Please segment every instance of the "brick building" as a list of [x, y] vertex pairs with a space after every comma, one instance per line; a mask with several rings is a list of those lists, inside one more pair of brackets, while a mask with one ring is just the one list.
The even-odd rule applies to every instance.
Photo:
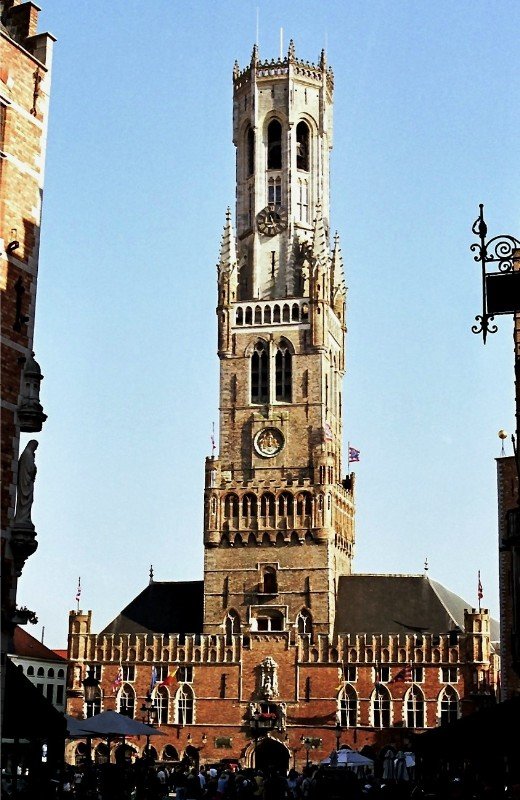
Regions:
[[[100, 634], [92, 631], [91, 611], [70, 613], [68, 711], [76, 716], [114, 708], [142, 719], [149, 691], [164, 733], [155, 749], [159, 758], [204, 760], [234, 759], [245, 765], [274, 763], [286, 767], [325, 757], [338, 744], [379, 749], [390, 742], [404, 746], [412, 733], [450, 721], [493, 699], [497, 681], [496, 628], [487, 611], [474, 609], [426, 575], [362, 575], [353, 573], [355, 534], [355, 474], [342, 474], [342, 380], [345, 373], [346, 289], [339, 236], [329, 230], [329, 156], [332, 145], [333, 74], [322, 52], [318, 65], [297, 59], [292, 41], [285, 59], [261, 61], [255, 45], [249, 66], [233, 71], [233, 133], [237, 163], [235, 228], [227, 211], [217, 271], [218, 354], [220, 361], [220, 447], [206, 462], [204, 501], [204, 580], [199, 582], [155, 582], [151, 573], [149, 585]], [[86, 708], [82, 685], [89, 667], [100, 681], [97, 702]], [[74, 761], [77, 745], [71, 742], [67, 758]], [[140, 754], [146, 742], [135, 742], [130, 747]], [[98, 757], [106, 757], [106, 745], [99, 743]]]
[[[0, 265], [1, 319], [1, 471], [2, 615], [1, 638], [2, 693], [1, 702], [4, 735], [9, 736], [9, 726], [15, 720], [6, 720], [5, 690], [6, 674], [19, 675], [7, 665], [7, 654], [14, 652], [13, 634], [17, 624], [26, 624], [34, 613], [17, 605], [17, 586], [25, 561], [37, 549], [36, 532], [31, 516], [33, 474], [35, 442], [21, 441], [21, 435], [40, 432], [46, 418], [39, 400], [39, 391], [42, 374], [34, 356], [34, 337], [36, 294], [39, 259], [40, 232], [50, 88], [53, 35], [37, 32], [39, 8], [31, 2], [4, 0], [0, 4]], [[24, 470], [23, 499], [17, 487], [21, 479], [19, 467], [21, 451], [26, 453], [28, 468]], [[14, 694], [15, 686], [8, 693]]]

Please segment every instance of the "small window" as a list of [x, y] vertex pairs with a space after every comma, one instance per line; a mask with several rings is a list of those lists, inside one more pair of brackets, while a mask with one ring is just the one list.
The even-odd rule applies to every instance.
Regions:
[[32, 666], [28, 666], [27, 669], [27, 675], [30, 676], [34, 676], [34, 667]]
[[135, 681], [135, 665], [122, 665], [122, 677], [124, 681], [128, 681], [132, 682]]
[[458, 678], [457, 677], [457, 667], [441, 667], [441, 681], [444, 683], [456, 683]]
[[184, 666], [180, 666], [178, 670], [178, 678], [179, 682], [186, 683], [193, 683], [193, 666], [189, 665]]
[[274, 568], [269, 567], [265, 568], [263, 576], [263, 585], [262, 589], [263, 593], [268, 594], [275, 594], [278, 592], [276, 572]]
[[357, 669], [356, 665], [348, 664], [343, 664], [343, 680], [349, 682], [355, 682], [357, 679]]
[[296, 131], [296, 141], [297, 151], [296, 155], [297, 165], [297, 169], [309, 172], [309, 128], [305, 122], [301, 121], [297, 126]]
[[40, 677], [44, 677], [45, 673], [44, 669], [43, 667], [39, 667], [37, 671], [37, 676]]
[[56, 704], [61, 705], [63, 704], [64, 700], [64, 685], [60, 684], [56, 686]]

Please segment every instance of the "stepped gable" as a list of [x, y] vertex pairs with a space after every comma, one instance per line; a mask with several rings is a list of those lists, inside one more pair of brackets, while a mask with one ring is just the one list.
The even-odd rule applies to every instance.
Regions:
[[[336, 625], [337, 634], [405, 634], [418, 633], [444, 634], [456, 629], [464, 630], [464, 610], [473, 606], [440, 584], [423, 575], [399, 575], [359, 574], [339, 577]], [[499, 638], [498, 625], [496, 620], [491, 620], [491, 639], [496, 642]]]
[[119, 615], [102, 630], [100, 634], [147, 633], [172, 634], [197, 634], [202, 632], [203, 604], [203, 581], [171, 582], [154, 582], [150, 584], [121, 611]]
[[12, 655], [19, 657], [35, 659], [39, 659], [47, 661], [57, 661], [61, 660], [66, 661], [66, 657], [63, 657], [60, 653], [66, 653], [66, 651], [58, 651], [52, 650], [27, 632], [22, 627], [18, 626], [14, 630], [13, 650]]

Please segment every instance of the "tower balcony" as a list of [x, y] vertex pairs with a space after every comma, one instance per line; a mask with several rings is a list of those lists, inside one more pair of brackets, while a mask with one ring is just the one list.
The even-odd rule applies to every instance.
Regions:
[[285, 326], [290, 325], [298, 326], [303, 325], [309, 325], [309, 298], [292, 298], [285, 301], [281, 300], [256, 301], [242, 302], [234, 304], [234, 320], [231, 327], [235, 330], [242, 328], [254, 328], [266, 326], [279, 325]]

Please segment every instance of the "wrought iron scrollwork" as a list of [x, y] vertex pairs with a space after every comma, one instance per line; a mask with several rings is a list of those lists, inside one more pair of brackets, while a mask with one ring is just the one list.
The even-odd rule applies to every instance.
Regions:
[[484, 219], [483, 204], [479, 205], [480, 212], [472, 227], [472, 232], [481, 239], [479, 243], [473, 243], [469, 248], [475, 254], [473, 259], [481, 264], [482, 278], [482, 314], [475, 317], [476, 323], [471, 329], [473, 333], [478, 334], [482, 333], [484, 344], [488, 333], [495, 333], [498, 329], [497, 325], [491, 323], [495, 318], [487, 313], [486, 280], [486, 265], [491, 264], [497, 264], [499, 273], [509, 273], [514, 271], [516, 264], [520, 263], [520, 240], [508, 234], [495, 236], [486, 242], [487, 230], [487, 225]]

